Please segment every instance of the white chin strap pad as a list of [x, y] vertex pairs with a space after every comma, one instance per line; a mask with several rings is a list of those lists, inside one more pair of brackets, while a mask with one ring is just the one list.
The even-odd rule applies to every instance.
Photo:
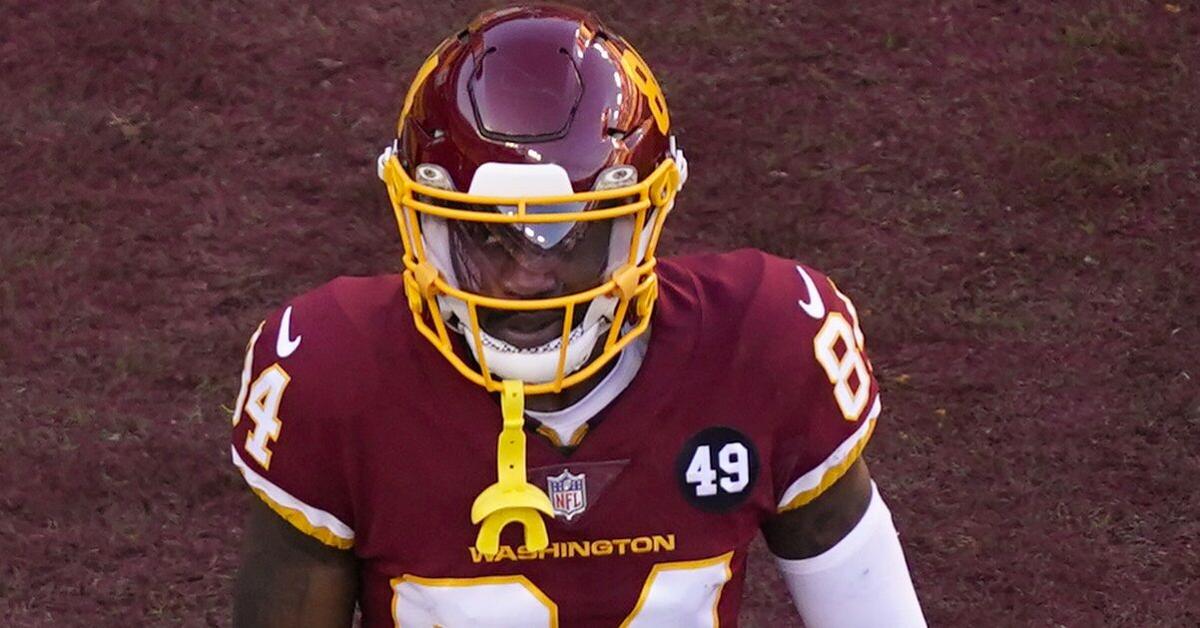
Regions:
[[[468, 347], [478, 363], [486, 362], [489, 372], [501, 379], [513, 379], [532, 384], [548, 383], [556, 378], [562, 338], [556, 338], [540, 346], [531, 348], [519, 348], [480, 330], [483, 343], [483, 355], [481, 361], [470, 324], [466, 306], [461, 300], [439, 295], [439, 306], [447, 317], [452, 314], [459, 320], [459, 330], [466, 338]], [[590, 303], [581, 324], [571, 331], [564, 368], [564, 376], [573, 373], [586, 363], [597, 343], [610, 328], [617, 304], [617, 299], [603, 296], [595, 299]]]
[[796, 560], [776, 558], [779, 568], [805, 625], [809, 628], [924, 628], [926, 624], [911, 579], [890, 512], [872, 481], [872, 495], [868, 508], [856, 526], [832, 548], [815, 557]]

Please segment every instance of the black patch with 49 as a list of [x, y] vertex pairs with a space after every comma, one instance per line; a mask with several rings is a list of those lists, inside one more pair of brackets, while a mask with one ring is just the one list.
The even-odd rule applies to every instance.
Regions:
[[757, 451], [750, 439], [736, 429], [720, 426], [705, 429], [690, 438], [684, 445], [676, 460], [677, 481], [685, 499], [695, 507], [708, 512], [726, 512], [738, 506], [751, 494], [759, 473], [759, 459]]

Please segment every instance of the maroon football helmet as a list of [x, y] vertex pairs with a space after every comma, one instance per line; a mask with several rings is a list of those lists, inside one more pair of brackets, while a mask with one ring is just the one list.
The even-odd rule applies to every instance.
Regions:
[[[396, 141], [379, 159], [380, 176], [387, 184], [404, 246], [405, 282], [417, 327], [463, 374], [492, 391], [500, 390], [499, 379], [521, 380], [529, 394], [557, 391], [592, 375], [647, 327], [657, 291], [653, 256], [662, 225], [686, 176], [686, 164], [670, 133], [670, 119], [661, 89], [637, 51], [588, 12], [559, 5], [535, 5], [485, 12], [465, 29], [439, 45], [419, 71], [404, 101]], [[455, 353], [447, 330], [464, 334], [478, 369]]]

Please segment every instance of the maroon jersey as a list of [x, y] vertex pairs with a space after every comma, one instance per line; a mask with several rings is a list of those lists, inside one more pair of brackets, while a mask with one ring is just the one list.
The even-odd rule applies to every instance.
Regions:
[[576, 433], [574, 448], [563, 448], [531, 419], [527, 455], [530, 481], [547, 490], [557, 515], [547, 523], [551, 546], [535, 553], [523, 549], [520, 525], [506, 528], [495, 557], [482, 556], [474, 547], [477, 530], [468, 517], [474, 498], [495, 480], [496, 444], [502, 418], [497, 398], [462, 377], [415, 331], [399, 276], [341, 278], [296, 299], [265, 322], [251, 340], [234, 420], [232, 458], [254, 491], [297, 528], [335, 547], [351, 549], [361, 560], [361, 605], [365, 626], [735, 626], [743, 584], [747, 548], [766, 518], [808, 502], [839, 478], [866, 444], [879, 411], [878, 394], [853, 307], [825, 276], [801, 266], [753, 250], [663, 260], [658, 267], [661, 288], [644, 363], [628, 388]]

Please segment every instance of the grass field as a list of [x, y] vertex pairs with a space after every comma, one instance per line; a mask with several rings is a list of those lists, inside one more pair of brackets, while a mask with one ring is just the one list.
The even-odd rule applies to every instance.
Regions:
[[[753, 245], [829, 272], [856, 301], [885, 391], [886, 413], [867, 455], [896, 516], [927, 616], [935, 626], [1200, 626], [1200, 370], [1193, 362], [1200, 336], [1200, 5], [1193, 2], [788, 2], [737, 0], [648, 3], [586, 2], [638, 45], [664, 84], [693, 175], [668, 228], [666, 249], [677, 252]], [[404, 88], [428, 50], [485, 2], [47, 2], [0, 0], [0, 623], [7, 626], [226, 625], [245, 491], [227, 459], [228, 420], [245, 340], [262, 316], [285, 299], [338, 275], [389, 272], [397, 268], [399, 245], [372, 158], [390, 138]], [[796, 623], [762, 554], [753, 564], [743, 624], [774, 627]]]

